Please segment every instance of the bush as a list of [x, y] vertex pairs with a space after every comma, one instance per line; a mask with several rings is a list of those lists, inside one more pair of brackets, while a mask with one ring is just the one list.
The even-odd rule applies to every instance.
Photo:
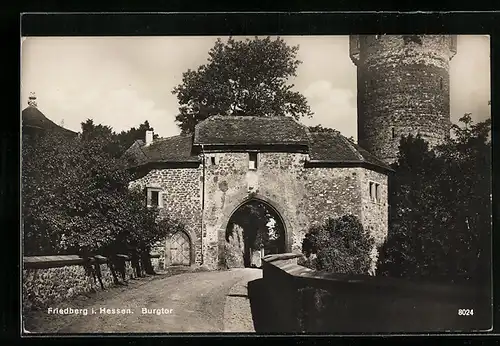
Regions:
[[361, 223], [357, 217], [352, 215], [346, 215], [338, 218], [329, 218], [324, 224], [317, 226], [313, 226], [303, 240], [302, 251], [306, 257], [305, 264], [312, 269], [335, 273], [358, 274], [368, 274], [371, 267], [371, 252], [374, 246], [374, 240], [364, 229]]

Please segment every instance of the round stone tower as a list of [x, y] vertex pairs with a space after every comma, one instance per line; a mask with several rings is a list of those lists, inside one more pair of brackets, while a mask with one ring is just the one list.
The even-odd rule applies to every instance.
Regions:
[[450, 111], [449, 64], [456, 51], [456, 36], [448, 35], [351, 35], [350, 40], [350, 57], [357, 67], [358, 144], [386, 162], [391, 163], [397, 159], [398, 147], [401, 136], [411, 134], [419, 134], [433, 146], [443, 140], [450, 130]]

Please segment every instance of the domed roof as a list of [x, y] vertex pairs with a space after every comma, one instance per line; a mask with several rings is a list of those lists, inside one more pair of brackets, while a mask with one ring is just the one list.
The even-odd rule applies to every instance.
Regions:
[[67, 129], [56, 124], [45, 116], [36, 106], [30, 105], [22, 111], [22, 120], [23, 130], [29, 129], [38, 130], [47, 130], [60, 131], [67, 134], [75, 134], [77, 133]]

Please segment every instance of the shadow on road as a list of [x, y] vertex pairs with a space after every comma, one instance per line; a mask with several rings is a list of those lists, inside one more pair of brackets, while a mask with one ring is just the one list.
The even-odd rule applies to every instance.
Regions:
[[248, 282], [248, 295], [250, 302], [252, 317], [255, 330], [258, 333], [273, 333], [288, 330], [287, 326], [281, 325], [280, 320], [273, 309], [270, 308], [269, 296], [265, 286], [264, 280], [261, 278]]

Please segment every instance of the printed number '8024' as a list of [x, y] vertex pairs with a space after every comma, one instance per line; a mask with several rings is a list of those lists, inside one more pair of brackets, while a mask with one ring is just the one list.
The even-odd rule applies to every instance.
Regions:
[[461, 316], [472, 316], [474, 314], [473, 309], [458, 309], [458, 315]]

